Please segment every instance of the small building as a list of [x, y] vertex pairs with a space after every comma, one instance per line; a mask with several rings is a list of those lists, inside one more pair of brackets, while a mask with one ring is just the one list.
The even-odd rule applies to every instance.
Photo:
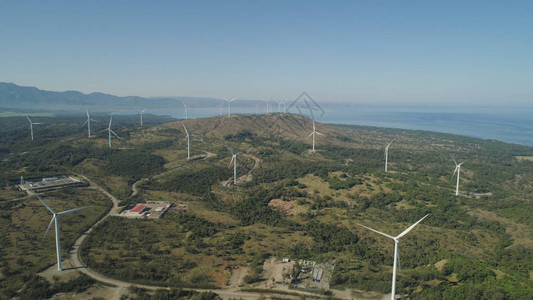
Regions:
[[129, 213], [134, 213], [141, 214], [150, 209], [146, 206], [141, 204], [138, 204], [130, 210]]

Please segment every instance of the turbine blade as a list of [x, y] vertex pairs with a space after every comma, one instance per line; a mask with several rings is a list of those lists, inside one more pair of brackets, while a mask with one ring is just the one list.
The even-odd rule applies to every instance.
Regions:
[[82, 125], [82, 126], [86, 124], [87, 124], [88, 120], [86, 120]]
[[51, 220], [47, 228], [43, 237], [40, 242], [42, 243], [42, 242], [45, 238], [52, 225], [52, 224], [54, 221], [56, 217], [55, 215], [54, 215]]
[[362, 224], [358, 224], [358, 225], [363, 227], [367, 229], [375, 232], [382, 235], [392, 239], [396, 239], [393, 236], [386, 234], [371, 228], [363, 225]]
[[120, 137], [113, 131], [109, 129], [109, 131], [113, 134], [118, 138]]
[[188, 137], [189, 134], [183, 122], [182, 123], [183, 127]]
[[453, 162], [454, 160], [455, 165], [457, 165], [457, 161], [455, 160], [453, 156], [452, 157]]
[[408, 228], [396, 237], [397, 238], [399, 238], [403, 236], [409, 232], [411, 230], [424, 219], [430, 214], [426, 214], [425, 216], [415, 223]]
[[234, 159], [234, 157], [233, 155], [230, 161], [229, 165], [230, 167]]
[[324, 135], [318, 132], [315, 133], [322, 136], [324, 136]]
[[111, 115], [108, 128], [110, 129], [111, 127], [112, 120], [112, 116]]
[[88, 208], [90, 206], [88, 206], [84, 207], [75, 209], [73, 209], [66, 211], [58, 213], [57, 215], [63, 215], [71, 213], [77, 211]]
[[30, 123], [32, 123], [32, 122], [28, 116], [26, 115], [27, 118]]
[[308, 136], [306, 137], [309, 138], [310, 137], [314, 134], [316, 133], [314, 132], [312, 133]]
[[392, 143], [394, 140], [394, 138], [387, 146], [386, 148], [390, 148], [389, 147]]
[[35, 193], [33, 193], [43, 204], [43, 206], [44, 204], [46, 208], [55, 215], [55, 211], [43, 201], [41, 197]]
[[458, 168], [457, 164], [451, 177], [451, 180], [455, 175], [458, 169]]
[[90, 118], [87, 108], [86, 107], [86, 112], [88, 119]]

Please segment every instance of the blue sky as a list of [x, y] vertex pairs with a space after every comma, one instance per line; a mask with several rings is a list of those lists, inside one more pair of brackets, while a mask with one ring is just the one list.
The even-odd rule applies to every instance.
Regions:
[[304, 90], [320, 101], [345, 101], [364, 104], [386, 103], [401, 104], [533, 104], [533, 1], [186, 1], [0, 1], [0, 81], [33, 86], [49, 90], [77, 90], [88, 93], [98, 91], [117, 95], [234, 97], [244, 99], [294, 99]]

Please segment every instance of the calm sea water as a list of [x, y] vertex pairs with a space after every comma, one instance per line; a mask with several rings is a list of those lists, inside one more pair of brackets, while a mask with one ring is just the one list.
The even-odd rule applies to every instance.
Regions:
[[[321, 105], [325, 112], [322, 116], [315, 112], [315, 119], [319, 122], [339, 124], [359, 125], [431, 131], [456, 134], [486, 139], [492, 139], [512, 143], [533, 146], [533, 107], [464, 107], [458, 108], [440, 107], [404, 106], [346, 106], [329, 104], [331, 105]], [[189, 118], [195, 118], [217, 116], [221, 113], [228, 114], [225, 106], [221, 111], [218, 107], [212, 108], [191, 107], [188, 114]], [[148, 110], [147, 113], [166, 115], [180, 118], [184, 117], [183, 109], [179, 108], [175, 110]], [[232, 107], [232, 113], [255, 113], [255, 106], [240, 106], [235, 103]], [[257, 113], [266, 113], [266, 105], [258, 106]], [[277, 112], [277, 104], [272, 109]]]

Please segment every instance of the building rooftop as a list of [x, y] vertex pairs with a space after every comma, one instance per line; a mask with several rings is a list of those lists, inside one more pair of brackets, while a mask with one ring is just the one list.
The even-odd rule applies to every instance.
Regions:
[[137, 205], [130, 210], [130, 212], [134, 213], [136, 212], [140, 212], [145, 208], [147, 207], [144, 205], [139, 204]]

